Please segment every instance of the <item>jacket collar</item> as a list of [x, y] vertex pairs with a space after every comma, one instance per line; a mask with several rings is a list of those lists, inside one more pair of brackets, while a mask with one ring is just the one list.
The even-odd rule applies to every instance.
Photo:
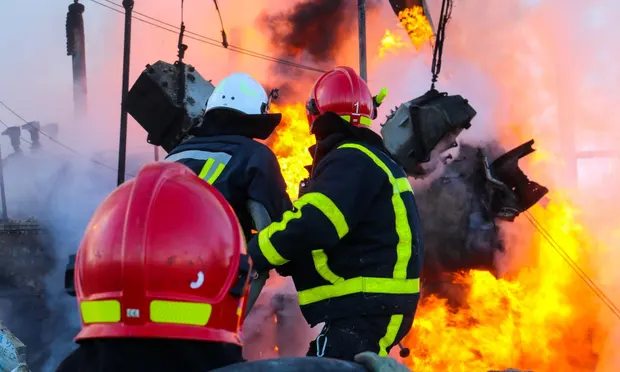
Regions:
[[336, 114], [329, 112], [318, 117], [313, 124], [313, 133], [315, 134], [317, 142], [308, 149], [313, 160], [313, 164], [305, 167], [311, 175], [313, 166], [315, 166], [330, 152], [342, 144], [348, 142], [358, 142], [375, 147], [389, 155], [385, 148], [382, 138], [372, 130], [365, 128], [356, 127], [346, 122]]

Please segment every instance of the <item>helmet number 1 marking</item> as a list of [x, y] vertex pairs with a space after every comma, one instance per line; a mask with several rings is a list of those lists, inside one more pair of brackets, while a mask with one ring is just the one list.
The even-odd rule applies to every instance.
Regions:
[[359, 114], [359, 112], [360, 102], [355, 102], [354, 104], [355, 108], [355, 112], [353, 113], [358, 114]]

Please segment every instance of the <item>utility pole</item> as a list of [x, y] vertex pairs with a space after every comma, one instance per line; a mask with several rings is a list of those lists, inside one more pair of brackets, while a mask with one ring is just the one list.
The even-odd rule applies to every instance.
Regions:
[[118, 166], [117, 185], [121, 185], [124, 181], [126, 160], [127, 134], [127, 124], [128, 114], [123, 105], [128, 93], [129, 87], [130, 48], [131, 44], [131, 30], [132, 12], [134, 5], [134, 0], [123, 0], [123, 6], [125, 10], [124, 43], [123, 67], [122, 88], [121, 111], [118, 162]]
[[366, 36], [366, 0], [358, 0], [358, 19], [359, 41], [359, 51], [360, 71], [360, 75], [363, 80], [367, 82], [367, 69]]
[[159, 146], [155, 146], [155, 145], [153, 146], [154, 150], [154, 161], [159, 161]]
[[5, 184], [3, 174], [4, 159], [2, 159], [1, 150], [0, 152], [0, 194], [2, 210], [2, 220], [4, 221], [8, 221], [8, 215], [6, 199], [5, 190]]
[[76, 119], [82, 118], [86, 110], [87, 102], [87, 87], [86, 68], [84, 23], [82, 14], [85, 12], [85, 6], [77, 1], [79, 0], [74, 0], [73, 4], [69, 5], [66, 21], [67, 55], [72, 57], [74, 110]]

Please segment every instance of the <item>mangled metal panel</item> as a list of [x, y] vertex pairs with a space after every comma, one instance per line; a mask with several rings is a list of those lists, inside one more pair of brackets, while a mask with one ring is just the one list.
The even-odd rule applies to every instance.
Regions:
[[[202, 118], [207, 101], [215, 88], [211, 82], [206, 80], [190, 65], [176, 63], [172, 64], [162, 61], [158, 61], [152, 65], [148, 65], [131, 88], [123, 104], [127, 111], [148, 133], [148, 143], [159, 146], [168, 152], [186, 138], [190, 130], [199, 124]], [[179, 73], [185, 74], [184, 79], [179, 79]], [[184, 95], [183, 100], [179, 99], [180, 92]], [[180, 81], [183, 81], [184, 86], [180, 88]]]
[[433, 171], [440, 160], [439, 155], [455, 145], [456, 138], [464, 129], [468, 129], [471, 125], [471, 120], [475, 117], [476, 112], [466, 99], [458, 95], [450, 96], [446, 93], [440, 93], [435, 90], [431, 90], [423, 95], [402, 104], [388, 115], [387, 120], [382, 126], [381, 131], [386, 148], [405, 169], [408, 175], [417, 178], [422, 177]]

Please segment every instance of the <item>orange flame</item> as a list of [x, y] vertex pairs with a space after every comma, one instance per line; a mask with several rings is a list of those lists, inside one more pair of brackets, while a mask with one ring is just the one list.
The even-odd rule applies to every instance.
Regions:
[[308, 172], [304, 167], [311, 164], [312, 160], [308, 148], [315, 143], [315, 139], [309, 132], [309, 125], [307, 121], [305, 106], [301, 104], [283, 105], [284, 106], [272, 105], [271, 108], [272, 112], [282, 114], [283, 118], [281, 123], [269, 139], [269, 146], [278, 158], [282, 173], [287, 186], [287, 192], [292, 200], [296, 200], [299, 192], [299, 183], [308, 176]]
[[[522, 368], [538, 371], [590, 371], [597, 361], [592, 340], [602, 337], [591, 314], [597, 311], [598, 305], [589, 301], [577, 307], [581, 298], [592, 295], [548, 241], [525, 226], [519, 226], [521, 240], [509, 242], [513, 249], [525, 250], [526, 246], [536, 253], [529, 261], [536, 263], [536, 268], [524, 267], [508, 278], [497, 279], [487, 272], [475, 271], [464, 273], [453, 285], [467, 288], [466, 305], [452, 309], [444, 299], [431, 296], [421, 300], [412, 331], [404, 342], [413, 352], [404, 362], [416, 372], [435, 371], [483, 371], [491, 369]], [[303, 104], [275, 106], [274, 111], [283, 113], [283, 122], [270, 140], [270, 146], [279, 159], [291, 198], [296, 199], [300, 181], [308, 175], [303, 167], [312, 161], [307, 148], [316, 141], [309, 133]], [[539, 206], [532, 208], [532, 216], [543, 223], [547, 231], [574, 261], [586, 256], [595, 242], [576, 221], [577, 212], [561, 194], [550, 196], [552, 202], [544, 209]], [[514, 225], [527, 222], [523, 215]]]
[[[424, 14], [423, 8], [419, 6], [405, 9], [399, 12], [398, 17], [400, 21], [400, 25], [404, 28], [417, 51], [421, 50], [424, 44], [431, 41], [434, 35], [432, 28], [428, 20]], [[409, 47], [409, 43], [403, 42], [401, 36], [394, 34], [391, 30], [386, 30], [381, 42], [379, 53], [379, 57], [382, 58], [388, 53], [396, 54], [401, 50]]]
[[[534, 235], [535, 239], [530, 242], [536, 252], [537, 268], [523, 268], [509, 279], [497, 279], [487, 272], [473, 271], [463, 274], [454, 285], [466, 286], [469, 290], [465, 307], [452, 310], [444, 300], [431, 296], [423, 301], [416, 315], [414, 327], [405, 343], [412, 349], [412, 356], [405, 362], [416, 371], [452, 371], [518, 368], [539, 371], [592, 371], [596, 363], [596, 354], [590, 345], [603, 335], [596, 332], [596, 322], [593, 316], [598, 308], [598, 304], [580, 303], [584, 297], [592, 295], [558, 253], [549, 241]], [[576, 260], [587, 255], [594, 242], [575, 221], [575, 211], [561, 195], [552, 195], [554, 202], [545, 209], [537, 206], [533, 208], [532, 217], [543, 223], [548, 233], [570, 258]]]
[[423, 44], [432, 40], [434, 33], [430, 24], [430, 23], [424, 14], [423, 8], [419, 6], [413, 6], [415, 7], [405, 9], [399, 12], [398, 17], [402, 25], [407, 32], [417, 51], [420, 50]]
[[398, 35], [393, 34], [390, 30], [386, 30], [385, 34], [382, 39], [379, 52], [379, 57], [384, 57], [388, 52], [391, 53], [396, 54], [399, 50], [408, 46], [408, 44], [402, 41], [402, 38]]

